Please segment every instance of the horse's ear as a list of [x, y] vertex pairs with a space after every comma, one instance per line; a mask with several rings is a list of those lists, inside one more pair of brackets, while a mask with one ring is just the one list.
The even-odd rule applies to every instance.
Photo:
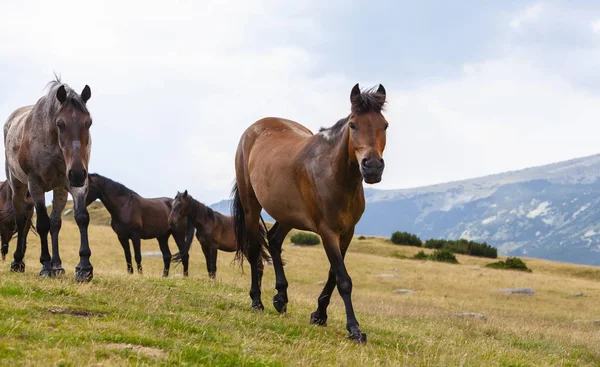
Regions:
[[85, 86], [80, 96], [81, 96], [82, 99], [84, 103], [88, 103], [87, 102], [91, 97], [91, 88], [87, 85], [85, 85]]
[[361, 93], [360, 88], [358, 82], [352, 89], [351, 91], [350, 100], [352, 104], [354, 104], [359, 101]]
[[62, 85], [57, 89], [56, 96], [57, 100], [62, 104], [64, 104], [67, 98], [67, 93], [64, 85]]
[[183, 194], [183, 198], [186, 198], [188, 196], [188, 192], [186, 189]]

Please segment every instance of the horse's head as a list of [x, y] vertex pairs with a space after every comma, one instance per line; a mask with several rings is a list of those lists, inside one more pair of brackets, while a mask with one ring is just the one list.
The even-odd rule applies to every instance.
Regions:
[[80, 95], [64, 85], [60, 85], [56, 91], [56, 99], [59, 101], [60, 105], [55, 121], [58, 137], [60, 147], [63, 153], [67, 169], [66, 173], [70, 186], [75, 187], [80, 187], [84, 186], [86, 181], [91, 148], [91, 138], [89, 130], [92, 124], [92, 120], [86, 105], [91, 96], [91, 92], [90, 88], [87, 84]]
[[386, 100], [386, 91], [381, 84], [376, 91], [369, 90], [362, 93], [357, 83], [351, 91], [351, 113], [348, 119], [349, 139], [349, 154], [352, 160], [358, 164], [361, 175], [366, 183], [371, 184], [380, 182], [384, 168], [384, 161], [382, 157], [386, 142], [386, 131], [388, 124], [382, 113]]
[[168, 221], [170, 226], [173, 227], [185, 219], [185, 217], [189, 215], [190, 198], [186, 189], [183, 193], [178, 192], [174, 199], [172, 203], [172, 208], [169, 217]]

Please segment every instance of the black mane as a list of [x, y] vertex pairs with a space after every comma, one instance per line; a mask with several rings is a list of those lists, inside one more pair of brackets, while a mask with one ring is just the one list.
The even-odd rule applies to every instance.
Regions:
[[[351, 113], [357, 115], [369, 113], [373, 112], [380, 113], [385, 110], [385, 97], [378, 93], [375, 88], [375, 87], [363, 91], [351, 100]], [[319, 128], [319, 132], [328, 137], [328, 140], [333, 140], [343, 134], [345, 127], [348, 122], [350, 116], [338, 120], [333, 126], [327, 128], [323, 127]]]
[[358, 115], [373, 112], [377, 113], [381, 113], [385, 108], [385, 96], [376, 92], [375, 87], [363, 91], [357, 96], [351, 100], [352, 105], [351, 109], [352, 113]]
[[109, 178], [95, 173], [89, 174], [89, 178], [101, 181], [101, 185], [104, 191], [114, 194], [118, 196], [131, 195], [139, 195], [135, 192], [124, 185]]
[[55, 75], [55, 79], [47, 84], [48, 90], [46, 97], [50, 99], [50, 101], [56, 101], [57, 105], [58, 103], [56, 98], [56, 94], [59, 87], [64, 86], [67, 93], [67, 98], [65, 102], [59, 109], [59, 110], [63, 108], [68, 105], [72, 106], [78, 110], [84, 113], [89, 114], [88, 110], [85, 103], [79, 94], [72, 89], [66, 84], [61, 82], [60, 77]]

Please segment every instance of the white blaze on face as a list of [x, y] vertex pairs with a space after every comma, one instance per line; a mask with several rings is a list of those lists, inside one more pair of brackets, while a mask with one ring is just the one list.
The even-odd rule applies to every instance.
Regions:
[[75, 149], [80, 149], [81, 145], [81, 144], [80, 140], [73, 140], [72, 145], [74, 150]]

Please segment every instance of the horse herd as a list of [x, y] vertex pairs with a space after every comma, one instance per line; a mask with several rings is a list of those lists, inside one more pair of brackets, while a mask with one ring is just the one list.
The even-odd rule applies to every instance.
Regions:
[[[16, 232], [17, 242], [10, 268], [15, 272], [25, 272], [24, 255], [34, 207], [36, 212], [36, 230], [41, 242], [41, 277], [50, 277], [65, 274], [59, 252], [58, 236], [61, 226], [61, 216], [69, 194], [73, 197], [75, 218], [80, 234], [80, 261], [75, 270], [75, 281], [86, 282], [93, 278], [88, 232], [89, 218], [87, 206], [99, 198], [111, 215], [111, 225], [123, 248], [129, 273], [133, 273], [129, 240], [132, 244], [138, 271], [142, 273], [140, 239], [157, 238], [164, 261], [163, 276], [168, 276], [171, 261], [181, 261], [184, 275], [188, 274], [189, 248], [195, 233], [205, 255], [209, 277], [215, 278], [217, 250], [236, 251], [236, 257], [241, 263], [245, 258], [250, 263], [252, 308], [262, 311], [261, 288], [264, 260], [271, 258], [275, 272], [277, 293], [272, 300], [277, 312], [285, 313], [288, 307], [287, 282], [281, 257], [283, 239], [293, 228], [315, 232], [321, 236], [330, 265], [327, 281], [318, 299], [318, 307], [309, 320], [312, 324], [325, 326], [330, 298], [336, 285], [345, 305], [349, 338], [362, 344], [367, 340], [355, 316], [351, 299], [352, 282], [344, 263], [344, 258], [358, 222], [365, 208], [363, 181], [369, 184], [380, 183], [384, 167], [383, 155], [388, 124], [382, 113], [386, 102], [386, 92], [382, 84], [376, 89], [361, 90], [357, 83], [350, 92], [350, 113], [329, 128], [323, 128], [316, 134], [292, 120], [270, 117], [259, 120], [246, 129], [239, 142], [235, 158], [236, 181], [233, 190], [232, 216], [221, 215], [196, 200], [186, 190], [172, 198], [144, 198], [121, 184], [99, 174], [87, 174], [92, 144], [90, 131], [93, 122], [87, 106], [92, 90], [86, 85], [80, 95], [57, 78], [49, 84], [47, 91], [34, 105], [20, 108], [10, 115], [4, 126], [4, 141], [7, 179], [0, 187], [0, 232], [2, 240], [1, 252], [3, 260], [8, 252], [8, 241]], [[275, 219], [275, 224], [269, 229], [259, 215], [263, 209]], [[53, 190], [52, 211], [48, 216], [44, 195]], [[180, 252], [172, 257], [168, 245], [170, 235], [174, 239]], [[52, 254], [48, 247], [48, 232], [51, 236]]]

